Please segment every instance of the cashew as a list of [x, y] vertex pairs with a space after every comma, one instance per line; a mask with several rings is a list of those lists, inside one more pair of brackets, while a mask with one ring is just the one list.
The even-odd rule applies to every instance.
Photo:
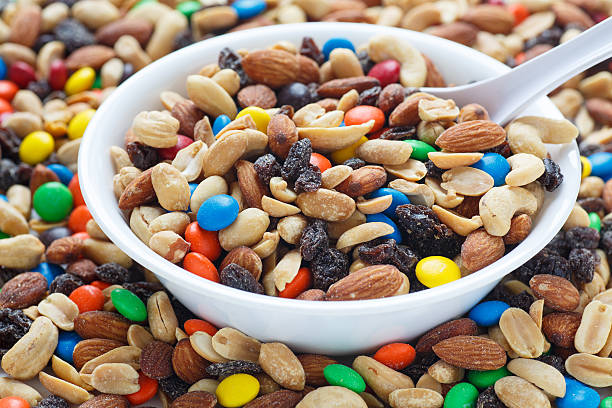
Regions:
[[536, 212], [538, 205], [536, 197], [526, 189], [520, 187], [506, 186], [495, 187], [488, 191], [481, 199], [479, 205], [479, 212], [486, 230], [490, 234], [494, 236], [504, 236], [510, 229], [512, 217], [517, 213], [525, 213], [532, 216]]
[[572, 142], [578, 135], [578, 129], [572, 123], [565, 119], [560, 120], [533, 116], [527, 116], [516, 119], [508, 125], [507, 130], [508, 142], [513, 153], [530, 153], [542, 159], [546, 157], [547, 151], [544, 143], [560, 144]]
[[427, 74], [427, 69], [425, 60], [420, 52], [408, 43], [393, 36], [387, 35], [379, 35], [370, 39], [368, 46], [368, 52], [371, 58], [376, 62], [380, 62], [389, 59], [395, 59], [401, 63], [400, 78], [401, 84], [406, 87], [419, 87], [425, 85]]
[[481, 227], [483, 223], [480, 216], [475, 216], [470, 219], [461, 216], [453, 212], [443, 208], [437, 205], [433, 205], [432, 209], [441, 221], [459, 235], [466, 236], [473, 231]]
[[434, 178], [428, 177], [425, 179], [425, 183], [432, 191], [435, 199], [435, 203], [440, 206], [446, 208], [454, 208], [463, 202], [464, 198], [462, 195], [457, 195], [455, 191], [447, 191], [440, 186], [440, 181]]
[[534, 195], [537, 201], [538, 208], [536, 212], [540, 210], [542, 208], [544, 201], [546, 193], [543, 187], [537, 180], [522, 187], [526, 189]]
[[449, 191], [453, 191], [463, 195], [472, 196], [479, 196], [490, 190], [494, 184], [493, 178], [487, 173], [478, 169], [470, 167], [458, 167], [451, 169], [442, 174], [442, 180], [441, 187]]
[[334, 128], [312, 127], [298, 127], [298, 135], [300, 139], [307, 138], [311, 140], [313, 150], [324, 152], [330, 152], [342, 149], [350, 146], [358, 141], [374, 127], [374, 119], [362, 124]]
[[428, 152], [428, 158], [438, 167], [442, 169], [450, 169], [456, 167], [469, 166], [479, 161], [483, 157], [484, 153], [475, 152], [473, 153], [458, 153], [436, 152]]
[[401, 179], [397, 179], [389, 182], [389, 187], [399, 191], [406, 195], [410, 199], [411, 203], [430, 207], [435, 203], [434, 191], [427, 185]]
[[506, 184], [512, 186], [522, 186], [530, 183], [536, 180], [545, 172], [545, 167], [543, 161], [539, 158], [531, 154], [524, 153], [520, 153], [512, 156], [507, 159], [511, 167], [511, 171], [507, 175], [505, 179]]
[[367, 223], [356, 226], [344, 232], [338, 239], [336, 246], [337, 249], [348, 249], [352, 246], [378, 238], [390, 234], [394, 233], [394, 228], [388, 224], [383, 222], [367, 222]]

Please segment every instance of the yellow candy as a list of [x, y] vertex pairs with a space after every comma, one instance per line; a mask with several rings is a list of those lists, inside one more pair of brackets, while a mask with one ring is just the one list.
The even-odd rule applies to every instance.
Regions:
[[369, 139], [364, 135], [361, 139], [352, 145], [334, 152], [330, 154], [332, 159], [336, 164], [340, 164], [351, 158], [355, 157], [355, 152], [357, 148]]
[[256, 378], [247, 374], [234, 374], [224, 379], [218, 386], [216, 390], [216, 394], [219, 404], [228, 408], [241, 407], [254, 399], [259, 394], [260, 384]]
[[237, 119], [248, 114], [252, 118], [256, 125], [258, 130], [264, 133], [267, 133], [267, 129], [270, 119], [270, 115], [263, 109], [259, 107], [254, 106], [250, 106], [245, 108], [239, 112], [235, 119]]
[[54, 139], [48, 132], [42, 131], [34, 131], [26, 136], [21, 143], [19, 150], [20, 160], [30, 165], [35, 165], [45, 160], [53, 152], [55, 145]]
[[430, 288], [445, 284], [461, 278], [461, 274], [460, 269], [457, 264], [448, 258], [440, 256], [431, 256], [422, 259], [417, 263], [416, 270], [417, 279], [424, 285]]
[[65, 87], [65, 91], [67, 95], [72, 95], [91, 89], [96, 77], [96, 73], [94, 69], [90, 67], [84, 67], [79, 69], [70, 76], [66, 82]]
[[582, 169], [581, 178], [583, 179], [587, 177], [591, 174], [592, 167], [590, 162], [586, 157], [582, 156], [580, 156], [580, 160], [582, 165]]
[[68, 125], [67, 132], [69, 139], [74, 140], [82, 137], [86, 129], [86, 128], [96, 111], [95, 109], [87, 109], [76, 114], [70, 121]]

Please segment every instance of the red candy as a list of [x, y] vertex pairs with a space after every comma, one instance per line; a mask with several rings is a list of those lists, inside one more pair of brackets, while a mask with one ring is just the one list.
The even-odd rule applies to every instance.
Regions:
[[416, 354], [415, 350], [411, 345], [403, 343], [392, 343], [382, 347], [374, 354], [373, 358], [379, 362], [395, 370], [400, 370], [406, 367], [414, 361]]
[[4, 99], [0, 99], [0, 113], [3, 114], [7, 113], [11, 113], [14, 111], [11, 105], [8, 101]]
[[385, 88], [384, 87], [389, 84], [393, 83], [398, 82], [399, 78], [400, 70], [400, 64], [398, 61], [390, 59], [378, 63], [371, 68], [368, 74], [368, 76], [376, 78], [380, 81], [381, 87]]
[[79, 287], [72, 292], [69, 297], [78, 307], [80, 314], [89, 311], [97, 311], [102, 309], [106, 300], [104, 295], [100, 289], [92, 285], [86, 285]]
[[312, 281], [312, 274], [310, 269], [306, 267], [299, 268], [299, 269], [297, 274], [291, 282], [287, 283], [284, 289], [279, 293], [279, 297], [288, 298], [294, 298], [303, 292], [311, 287]]
[[159, 155], [161, 159], [166, 160], [173, 160], [178, 152], [179, 151], [194, 142], [194, 140], [186, 136], [182, 135], [178, 135], [178, 139], [177, 143], [174, 147], [166, 148], [162, 148], [158, 149]]
[[73, 209], [69, 217], [68, 223], [68, 227], [74, 232], [85, 232], [87, 223], [92, 217], [88, 209], [85, 205], [80, 205]]
[[530, 14], [529, 11], [526, 6], [520, 3], [516, 3], [512, 4], [510, 4], [507, 8], [510, 13], [513, 14], [514, 18], [514, 24], [515, 26], [519, 24], [525, 20]]
[[381, 129], [385, 123], [385, 116], [381, 109], [373, 106], [365, 105], [361, 105], [353, 108], [346, 112], [344, 120], [346, 126], [363, 124], [373, 119], [376, 122], [370, 132], [371, 134]]
[[55, 59], [50, 65], [48, 82], [52, 89], [57, 90], [63, 90], [68, 77], [68, 71], [65, 64], [63, 60], [59, 59]]
[[132, 394], [126, 395], [127, 399], [129, 400], [130, 404], [134, 406], [142, 404], [148, 401], [153, 398], [156, 394], [158, 390], [158, 382], [154, 379], [152, 379], [139, 372], [139, 378], [138, 382], [140, 386], [140, 390]]
[[0, 80], [0, 98], [1, 98], [7, 101], [11, 101], [17, 92], [18, 92], [19, 88], [14, 82], [7, 80]]
[[29, 403], [24, 399], [20, 397], [10, 396], [11, 397], [7, 397], [0, 399], [0, 408], [29, 408], [31, 407]]
[[21, 61], [17, 61], [11, 65], [8, 74], [8, 78], [16, 84], [21, 88], [26, 88], [30, 82], [35, 81], [36, 77], [34, 69], [30, 65], [26, 63]]
[[202, 229], [197, 222], [193, 222], [185, 229], [185, 240], [191, 244], [190, 249], [192, 252], [196, 252], [202, 254], [214, 262], [221, 254], [221, 247], [218, 238], [218, 233], [215, 231], [207, 231]]
[[185, 322], [184, 327], [186, 333], [190, 336], [194, 333], [198, 331], [205, 332], [211, 336], [214, 336], [218, 329], [214, 326], [208, 322], [200, 319], [190, 319]]
[[190, 252], [184, 257], [183, 262], [183, 268], [192, 273], [206, 279], [219, 283], [220, 281], [217, 269], [213, 263], [205, 256], [199, 253], [195, 252]]
[[74, 207], [82, 205], [86, 205], [82, 195], [80, 185], [78, 180], [78, 176], [76, 173], [68, 184], [68, 188], [72, 194], [73, 198]]
[[312, 153], [311, 156], [310, 160], [310, 164], [311, 164], [318, 167], [322, 173], [326, 170], [332, 167], [331, 162], [324, 156], [318, 153]]

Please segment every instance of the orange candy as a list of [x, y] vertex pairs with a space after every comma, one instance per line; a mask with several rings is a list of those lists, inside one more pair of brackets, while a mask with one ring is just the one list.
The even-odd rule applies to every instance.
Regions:
[[72, 292], [69, 297], [78, 307], [80, 314], [89, 311], [97, 311], [102, 309], [106, 300], [104, 295], [98, 287], [91, 285], [86, 285], [79, 287]]
[[191, 244], [190, 250], [204, 255], [210, 260], [214, 261], [221, 255], [221, 247], [219, 243], [217, 231], [207, 231], [202, 229], [197, 222], [193, 222], [185, 229], [185, 240]]
[[300, 294], [306, 290], [309, 289], [312, 283], [312, 274], [310, 269], [306, 267], [301, 267], [298, 271], [297, 275], [295, 277], [291, 282], [287, 283], [284, 289], [279, 293], [279, 297], [288, 298], [296, 298]]
[[11, 113], [14, 111], [11, 105], [7, 100], [0, 98], [0, 114], [5, 113]]
[[368, 135], [368, 139], [371, 140], [380, 138], [381, 135], [388, 130], [390, 129], [386, 127], [385, 127], [381, 129]]
[[362, 124], [371, 120], [375, 120], [375, 124], [369, 133], [373, 133], [381, 129], [385, 123], [385, 115], [382, 110], [376, 107], [367, 105], [361, 105], [353, 108], [346, 112], [344, 119], [345, 126], [357, 125]]
[[78, 238], [82, 240], [85, 240], [91, 237], [85, 232], [77, 232], [72, 235], [72, 237]]
[[311, 156], [310, 160], [310, 164], [311, 164], [318, 167], [322, 173], [326, 170], [332, 167], [331, 162], [324, 156], [318, 153], [312, 153]]
[[95, 287], [101, 290], [101, 291], [111, 286], [111, 284], [109, 283], [97, 280], [92, 282], [91, 281], [90, 285]]
[[519, 52], [514, 58], [516, 66], [517, 65], [519, 65], [526, 61], [526, 54], [523, 52]]
[[82, 205], [86, 205], [82, 195], [80, 185], [78, 180], [78, 176], [76, 173], [68, 184], [68, 188], [72, 194], [73, 198], [73, 202], [75, 207]]
[[416, 354], [414, 349], [411, 345], [404, 343], [392, 343], [382, 347], [374, 354], [373, 358], [379, 362], [395, 370], [400, 370], [406, 367], [414, 361]]
[[134, 406], [142, 404], [148, 401], [153, 398], [156, 394], [158, 390], [158, 382], [154, 379], [152, 379], [139, 372], [139, 378], [138, 382], [140, 386], [140, 390], [132, 394], [126, 395], [127, 399], [129, 400], [130, 404]]
[[29, 403], [24, 399], [20, 397], [19, 397], [9, 396], [11, 397], [7, 397], [0, 399], [0, 408], [29, 408], [31, 407]]
[[514, 26], [518, 25], [524, 21], [530, 14], [526, 6], [520, 3], [514, 3], [507, 6], [508, 11], [514, 16]]
[[203, 331], [212, 336], [219, 330], [210, 323], [206, 321], [199, 319], [190, 319], [185, 322], [184, 327], [186, 333], [191, 336], [194, 333], [198, 331]]
[[17, 92], [18, 92], [19, 88], [14, 82], [7, 80], [0, 80], [0, 98], [1, 98], [7, 101], [11, 101]]
[[74, 232], [85, 232], [87, 223], [92, 217], [88, 209], [85, 205], [80, 205], [73, 209], [69, 217], [68, 223], [68, 227]]
[[219, 277], [218, 272], [214, 264], [205, 256], [200, 253], [196, 252], [190, 252], [184, 257], [183, 262], [183, 268], [192, 273], [206, 279], [219, 283], [220, 281]]

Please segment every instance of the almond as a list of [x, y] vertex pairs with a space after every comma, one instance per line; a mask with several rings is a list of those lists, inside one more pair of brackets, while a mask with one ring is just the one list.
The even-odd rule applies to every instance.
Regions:
[[96, 272], [96, 264], [92, 261], [88, 259], [83, 258], [69, 264], [66, 269], [66, 273], [74, 275], [82, 279], [85, 283], [89, 283], [99, 278]]
[[451, 152], [470, 152], [486, 150], [497, 146], [503, 143], [506, 138], [506, 134], [503, 128], [494, 122], [485, 120], [475, 120], [460, 123], [445, 130], [437, 139], [435, 143], [441, 148]]
[[79, 370], [89, 361], [106, 353], [118, 347], [125, 346], [125, 343], [115, 340], [96, 338], [83, 340], [77, 343], [73, 351], [73, 359], [75, 367]]
[[434, 64], [426, 55], [422, 54], [426, 64], [427, 74], [425, 86], [428, 87], [446, 87], [446, 83], [443, 77]]
[[116, 313], [101, 311], [88, 311], [80, 314], [74, 321], [74, 329], [82, 338], [87, 339], [98, 338], [114, 340], [127, 343], [127, 332], [131, 323], [126, 318]]
[[245, 405], [244, 408], [294, 408], [302, 398], [302, 393], [300, 393], [288, 390], [279, 390], [266, 395], [261, 396]]
[[83, 67], [91, 67], [97, 70], [102, 67], [102, 65], [116, 55], [114, 49], [103, 45], [90, 45], [80, 48], [71, 53], [65, 61], [66, 67], [70, 70], [76, 70]]
[[43, 184], [54, 181], [59, 182], [59, 177], [53, 171], [49, 169], [45, 166], [41, 164], [37, 164], [34, 168], [31, 175], [29, 183], [29, 187], [32, 195], [33, 196], [37, 189]]
[[172, 346], [162, 341], [151, 341], [142, 351], [140, 359], [140, 367], [143, 374], [150, 378], [157, 380], [165, 379], [173, 375], [174, 372], [172, 363], [174, 350]]
[[200, 356], [193, 348], [188, 338], [185, 338], [177, 343], [172, 356], [172, 365], [177, 376], [189, 384], [192, 384], [203, 378], [209, 377], [208, 376], [205, 369], [211, 364]]
[[338, 301], [372, 299], [387, 297], [392, 296], [398, 291], [403, 282], [402, 274], [397, 268], [391, 265], [375, 265], [360, 269], [341, 279], [329, 287], [325, 300]]
[[296, 80], [299, 70], [299, 62], [295, 55], [285, 51], [266, 49], [264, 50], [258, 50], [250, 52], [242, 59], [242, 66], [246, 74], [254, 81], [274, 88], [278, 88], [293, 82]]
[[599, 98], [591, 98], [586, 101], [586, 107], [589, 113], [595, 121], [599, 122], [607, 126], [612, 126], [612, 102], [605, 99]]
[[259, 280], [262, 270], [262, 259], [257, 255], [253, 249], [245, 246], [241, 246], [231, 250], [222, 261], [219, 267], [219, 271], [223, 270], [228, 265], [232, 263], [236, 264], [246, 269], [254, 276], [256, 280]]
[[395, 109], [396, 107], [404, 101], [405, 95], [404, 87], [399, 84], [389, 84], [382, 90], [379, 96], [377, 101], [377, 105], [383, 112], [388, 113]]
[[243, 88], [237, 93], [237, 100], [241, 107], [245, 108], [251, 106], [256, 106], [265, 109], [275, 108], [277, 101], [276, 95], [270, 87], [262, 84], [256, 84], [254, 85], [250, 85]]
[[552, 9], [555, 14], [557, 22], [562, 26], [565, 26], [569, 24], [574, 24], [579, 25], [586, 29], [594, 25], [594, 22], [588, 14], [577, 6], [567, 2], [559, 2], [552, 5]]
[[481, 30], [496, 34], [508, 34], [511, 32], [514, 25], [514, 18], [512, 14], [504, 8], [498, 6], [485, 4], [472, 7], [463, 15], [462, 20], [475, 26]]
[[462, 266], [473, 272], [481, 269], [491, 264], [502, 257], [505, 252], [505, 245], [502, 237], [493, 236], [489, 234], [483, 229], [479, 229], [470, 233], [462, 245], [461, 250], [461, 256]]
[[458, 21], [455, 22], [444, 24], [434, 27], [427, 32], [430, 34], [460, 43], [467, 46], [470, 46], [474, 44], [479, 30], [474, 25]]
[[189, 100], [183, 100], [173, 104], [171, 111], [172, 116], [178, 120], [180, 124], [179, 127], [179, 133], [192, 138], [194, 137], [194, 130], [196, 123], [204, 117], [204, 112], [199, 109], [195, 104], [195, 103]]
[[32, 47], [38, 37], [42, 22], [40, 5], [32, 4], [20, 6], [11, 21], [11, 29], [8, 41], [12, 43], [16, 43], [28, 47]]
[[153, 168], [150, 168], [141, 173], [128, 184], [122, 193], [119, 199], [118, 205], [121, 210], [129, 210], [154, 200], [156, 196], [151, 177]]
[[472, 370], [495, 370], [503, 367], [506, 363], [507, 358], [505, 350], [499, 344], [492, 340], [478, 336], [457, 336], [441, 341], [432, 347], [435, 354], [449, 364], [459, 367]]
[[76, 261], [81, 257], [83, 250], [83, 240], [75, 237], [65, 237], [56, 240], [51, 243], [46, 250], [45, 255], [47, 261], [57, 264], [64, 264]]
[[581, 315], [577, 313], [569, 312], [565, 313], [551, 313], [544, 316], [542, 322], [542, 330], [548, 340], [553, 344], [559, 347], [566, 348], [573, 347], [575, 335], [581, 323]]
[[298, 132], [295, 124], [287, 115], [281, 114], [272, 116], [267, 129], [269, 147], [274, 154], [282, 158], [286, 158], [291, 147], [298, 139]]
[[302, 55], [298, 55], [297, 58], [299, 67], [297, 76], [296, 81], [306, 84], [313, 83], [320, 83], [320, 73], [318, 64], [313, 60], [307, 57]]
[[356, 197], [363, 196], [381, 187], [385, 184], [387, 177], [385, 169], [379, 166], [368, 165], [360, 168], [352, 172], [343, 182], [336, 186], [336, 190], [351, 197]]
[[526, 214], [522, 214], [512, 218], [511, 222], [510, 229], [507, 234], [503, 237], [504, 243], [507, 245], [517, 244], [521, 242], [526, 238], [529, 233], [531, 229], [532, 223], [531, 217]]
[[101, 394], [93, 398], [80, 405], [79, 404], [79, 408], [128, 408], [131, 406], [129, 400], [125, 396], [112, 394]]
[[212, 394], [208, 392], [204, 391], [192, 391], [194, 392], [189, 392], [181, 396], [174, 400], [170, 406], [170, 408], [213, 408], [217, 406], [217, 398]]
[[21, 309], [37, 304], [42, 300], [46, 293], [47, 289], [47, 280], [41, 273], [35, 272], [26, 272], [17, 275], [4, 284], [0, 293], [0, 309], [4, 308]]
[[475, 322], [468, 318], [461, 318], [444, 323], [424, 334], [418, 341], [414, 349], [419, 353], [427, 353], [432, 351], [432, 347], [439, 342], [449, 338], [463, 335], [470, 336], [475, 336], [478, 332], [478, 328]]
[[564, 312], [570, 312], [577, 308], [580, 303], [580, 295], [576, 287], [569, 281], [561, 277], [547, 274], [534, 275], [528, 283], [537, 299], [544, 299], [546, 306], [554, 310]]
[[419, 101], [423, 99], [434, 99], [434, 97], [428, 94], [419, 92], [408, 97], [394, 109], [389, 117], [389, 125], [393, 127], [404, 126], [413, 126], [418, 124], [421, 120], [418, 113], [418, 109]]
[[297, 356], [304, 369], [306, 377], [306, 384], [315, 387], [323, 386], [328, 384], [324, 376], [323, 371], [327, 365], [338, 364], [337, 361], [327, 356], [315, 354], [302, 354]]
[[254, 167], [253, 163], [245, 160], [238, 160], [235, 164], [239, 186], [243, 196], [248, 206], [255, 208], [262, 209], [261, 201], [263, 196], [267, 194], [267, 190], [261, 181]]
[[105, 25], [96, 31], [96, 42], [109, 46], [113, 46], [120, 37], [124, 35], [128, 35], [133, 37], [144, 47], [147, 43], [153, 31], [153, 25], [148, 20], [130, 17], [118, 20]]
[[324, 98], [340, 98], [346, 93], [353, 89], [360, 93], [375, 86], [380, 86], [379, 80], [375, 78], [366, 76], [358, 76], [360, 77], [355, 77], [339, 79], [335, 79], [324, 83], [317, 88], [317, 93]]

